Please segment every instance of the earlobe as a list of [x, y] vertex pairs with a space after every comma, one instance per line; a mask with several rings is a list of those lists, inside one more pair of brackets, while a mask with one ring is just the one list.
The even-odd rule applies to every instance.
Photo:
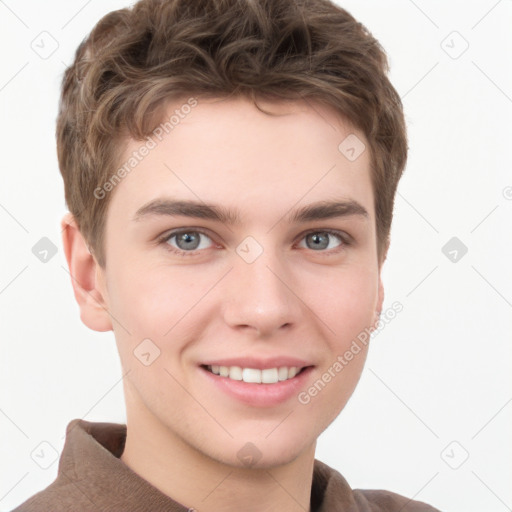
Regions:
[[106, 301], [106, 291], [97, 278], [97, 272], [103, 272], [90, 252], [84, 239], [71, 213], [67, 213], [61, 221], [62, 239], [65, 254], [71, 278], [75, 298], [80, 308], [80, 317], [83, 323], [92, 330], [103, 332], [112, 330], [112, 325]]

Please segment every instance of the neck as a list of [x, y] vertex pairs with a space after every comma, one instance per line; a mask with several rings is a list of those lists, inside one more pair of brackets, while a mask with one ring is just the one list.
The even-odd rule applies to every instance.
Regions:
[[247, 512], [310, 512], [310, 501], [314, 464], [315, 443], [289, 463], [259, 468], [228, 465], [207, 455], [189, 444], [152, 416], [141, 414], [140, 408], [133, 416], [128, 408], [127, 413], [127, 436], [124, 450], [121, 459], [127, 466], [163, 493], [182, 505], [200, 512], [223, 512], [243, 510]]

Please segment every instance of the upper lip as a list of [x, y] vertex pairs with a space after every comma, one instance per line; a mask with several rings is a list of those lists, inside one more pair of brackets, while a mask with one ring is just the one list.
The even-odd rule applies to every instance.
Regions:
[[294, 367], [301, 368], [313, 365], [311, 363], [297, 358], [284, 356], [274, 356], [276, 357], [266, 358], [265, 359], [253, 357], [230, 358], [211, 360], [201, 363], [201, 364], [206, 366], [213, 365], [230, 367], [232, 366], [236, 366], [244, 368], [261, 369], [261, 370], [266, 369], [284, 367]]

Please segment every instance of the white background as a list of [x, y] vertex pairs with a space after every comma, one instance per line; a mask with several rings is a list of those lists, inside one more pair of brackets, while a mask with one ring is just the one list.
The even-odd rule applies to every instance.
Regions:
[[[397, 196], [391, 250], [384, 268], [387, 308], [398, 299], [405, 309], [373, 340], [365, 372], [355, 393], [342, 414], [319, 439], [316, 457], [341, 472], [353, 488], [384, 488], [429, 503], [446, 512], [502, 512], [512, 509], [512, 385], [512, 288], [511, 245], [512, 192], [511, 121], [512, 111], [512, 1], [349, 0], [340, 3], [373, 32], [389, 54], [392, 81], [403, 99], [409, 131], [410, 159]], [[112, 333], [91, 332], [81, 323], [62, 249], [59, 222], [65, 211], [63, 184], [57, 166], [54, 132], [60, 81], [81, 40], [105, 13], [128, 5], [122, 1], [34, 1], [1, 0], [0, 5], [0, 40], [3, 59], [0, 72], [1, 142], [0, 230], [2, 234], [0, 276], [1, 353], [0, 360], [0, 510], [9, 510], [49, 484], [56, 477], [57, 461], [45, 471], [29, 455], [44, 440], [61, 453], [65, 429], [71, 418], [125, 423], [120, 367]], [[45, 264], [35, 257], [31, 248], [44, 236], [58, 246], [58, 253]], [[440, 250], [454, 235], [468, 247], [468, 252], [454, 264]], [[51, 56], [43, 60], [32, 48], [45, 30], [59, 45]]]

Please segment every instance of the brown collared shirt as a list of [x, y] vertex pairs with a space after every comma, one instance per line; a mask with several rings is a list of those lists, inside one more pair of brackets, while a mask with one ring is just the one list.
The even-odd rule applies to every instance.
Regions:
[[[57, 477], [53, 483], [18, 506], [13, 512], [62, 512], [66, 511], [151, 512], [188, 512], [192, 509], [180, 504], [164, 494], [129, 468], [120, 458], [124, 449], [127, 428], [125, 424], [96, 422], [74, 419], [67, 426], [65, 445], [60, 457]], [[414, 501], [394, 493], [382, 490], [352, 490], [342, 475], [325, 464], [315, 459], [311, 496], [311, 512], [440, 512], [423, 502]]]

